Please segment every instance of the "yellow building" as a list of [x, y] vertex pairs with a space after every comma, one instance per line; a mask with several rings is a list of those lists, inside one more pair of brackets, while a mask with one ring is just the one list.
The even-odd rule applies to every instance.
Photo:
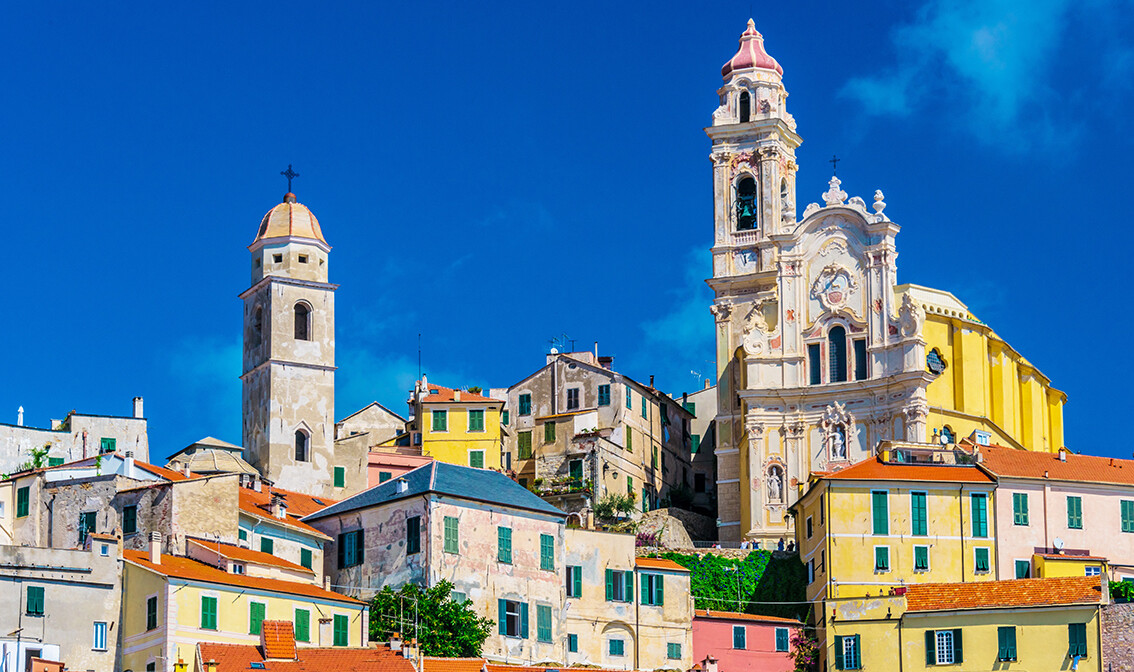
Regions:
[[414, 415], [409, 424], [409, 431], [414, 446], [420, 446], [423, 454], [451, 464], [500, 470], [501, 466], [501, 424], [504, 402], [475, 393], [432, 384], [424, 377], [416, 383], [410, 402]]
[[985, 581], [995, 579], [994, 480], [968, 459], [968, 453], [922, 444], [884, 442], [878, 455], [835, 473], [816, 474], [802, 498], [792, 507], [801, 557], [808, 570], [808, 600], [817, 600], [887, 594], [892, 589], [910, 584]]
[[934, 377], [926, 390], [929, 407], [928, 429], [950, 442], [977, 432], [989, 433], [992, 443], [1038, 451], [1054, 452], [1063, 446], [1063, 409], [1067, 394], [1052, 387], [1050, 379], [989, 327], [975, 317], [964, 304], [948, 292], [909, 284], [895, 287], [895, 298], [900, 301], [907, 294], [925, 313], [922, 335], [925, 341], [927, 368]]
[[828, 670], [931, 670], [945, 667], [950, 670], [1103, 670], [1100, 649], [1100, 606], [1108, 603], [1110, 597], [1098, 577], [1069, 577], [972, 583], [912, 585], [886, 597], [861, 597], [832, 600], [826, 603], [827, 639], [821, 650], [821, 668]]
[[[276, 577], [303, 574], [304, 568], [256, 551], [224, 549], [213, 557], [222, 568], [192, 558], [159, 554], [160, 541], [154, 541], [149, 552], [124, 550], [123, 615], [120, 634], [121, 669], [137, 672], [172, 672], [179, 659], [188, 664], [187, 672], [197, 672], [195, 649], [197, 643], [258, 644], [263, 620], [292, 621], [298, 646], [331, 646], [358, 647], [366, 645], [369, 618], [367, 604], [309, 583]], [[196, 556], [208, 549], [198, 548]]]

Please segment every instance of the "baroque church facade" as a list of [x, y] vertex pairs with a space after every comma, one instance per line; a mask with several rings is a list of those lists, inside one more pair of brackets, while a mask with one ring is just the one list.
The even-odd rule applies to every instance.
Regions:
[[711, 311], [715, 320], [718, 404], [716, 457], [720, 538], [727, 541], [754, 540], [768, 547], [794, 534], [786, 514], [814, 472], [834, 471], [869, 457], [880, 440], [950, 443], [974, 432], [981, 441], [1050, 452], [1062, 447], [1062, 392], [948, 292], [897, 283], [897, 224], [886, 215], [882, 191], [875, 191], [872, 204], [844, 192], [834, 176], [821, 200], [796, 212], [796, 151], [802, 141], [787, 105], [782, 66], [765, 51], [762, 37], [750, 19], [736, 54], [722, 68], [723, 83], [710, 128], [714, 203], [713, 276], [708, 282], [715, 295]]

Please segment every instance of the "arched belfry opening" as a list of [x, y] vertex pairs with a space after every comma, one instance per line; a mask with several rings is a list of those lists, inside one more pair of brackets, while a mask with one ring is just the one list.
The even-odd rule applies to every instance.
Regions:
[[757, 229], [757, 206], [756, 202], [757, 190], [756, 180], [751, 176], [746, 176], [737, 181], [736, 194], [736, 227], [738, 231]]
[[741, 91], [739, 98], [739, 123], [746, 123], [750, 121], [751, 115], [751, 97], [749, 91]]

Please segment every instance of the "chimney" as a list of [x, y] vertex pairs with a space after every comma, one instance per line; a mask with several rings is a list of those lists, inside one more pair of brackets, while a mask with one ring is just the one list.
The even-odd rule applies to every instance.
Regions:
[[161, 548], [162, 536], [160, 532], [154, 531], [150, 533], [149, 550], [149, 561], [154, 564], [161, 565]]
[[1067, 456], [1067, 451], [1065, 447], [1061, 447], [1058, 452], [1058, 457], [1061, 462], [1066, 462]]
[[204, 663], [205, 672], [217, 672], [218, 665], [216, 661], [212, 659]]
[[325, 591], [331, 592], [331, 579], [329, 574], [325, 574], [324, 576], [323, 585]]
[[649, 386], [652, 390], [654, 387], [654, 381], [655, 377], [653, 373], [649, 377]]
[[402, 643], [400, 637], [400, 633], [396, 632], [392, 632], [390, 638], [389, 643], [389, 647], [391, 651], [396, 653], [400, 651], [402, 647]]
[[602, 356], [598, 357], [598, 361], [601, 367], [607, 370], [612, 370], [612, 363], [614, 358], [611, 356]]
[[191, 477], [191, 473], [189, 464], [187, 461], [183, 466], [183, 475], [187, 478]]
[[459, 402], [461, 401], [461, 391], [459, 390], [454, 390], [453, 397], [454, 397], [454, 401]]
[[140, 419], [144, 418], [143, 411], [143, 397], [137, 396], [133, 398], [133, 417]]
[[129, 478], [135, 478], [135, 467], [134, 452], [131, 450], [126, 450], [124, 454], [124, 462], [123, 475]]
[[408, 489], [408, 482], [403, 478], [399, 478], [396, 483], [396, 493], [405, 493]]
[[285, 498], [276, 492], [271, 495], [271, 511], [273, 516], [280, 519], [286, 519], [288, 506]]
[[704, 381], [704, 389], [707, 389], [706, 390], [711, 388], [711, 381], [709, 378], [705, 378]]
[[24, 426], [24, 408], [20, 405], [17, 412], [17, 426]]
[[598, 341], [596, 340], [594, 343], [594, 353], [596, 360], [600, 360], [599, 355]]
[[718, 660], [710, 655], [705, 658], [702, 662], [702, 667], [705, 672], [718, 672]]

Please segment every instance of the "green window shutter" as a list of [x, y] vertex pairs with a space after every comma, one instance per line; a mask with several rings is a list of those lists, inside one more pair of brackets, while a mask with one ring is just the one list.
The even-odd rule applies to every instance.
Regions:
[[1028, 578], [1030, 574], [1030, 562], [1026, 560], [1015, 560], [1015, 578], [1017, 579]]
[[975, 571], [980, 572], [986, 572], [990, 571], [989, 564], [989, 551], [985, 548], [977, 548], [975, 551]]
[[1086, 624], [1082, 623], [1073, 623], [1068, 625], [1069, 648], [1068, 652], [1068, 656], [1072, 658], [1077, 656], [1082, 657], [1086, 657], [1087, 653], [1086, 628]]
[[484, 450], [474, 450], [470, 452], [470, 467], [477, 468], [484, 468]]
[[28, 586], [26, 593], [26, 614], [31, 615], [43, 615], [44, 611], [44, 588], [37, 586]]
[[552, 642], [552, 637], [551, 612], [551, 607], [547, 605], [537, 605], [537, 640], [541, 642]]
[[100, 453], [104, 453], [113, 452], [116, 450], [116, 438], [104, 438], [106, 437], [100, 439]]
[[313, 555], [311, 549], [301, 549], [301, 566], [302, 566], [308, 569], [313, 569]]
[[505, 527], [498, 527], [498, 562], [508, 564], [512, 564], [511, 532], [511, 528]]
[[529, 610], [528, 603], [525, 602], [520, 604], [520, 636], [523, 640], [529, 638]]
[[137, 507], [132, 505], [123, 508], [123, 521], [122, 526], [123, 530], [123, 534], [132, 534], [136, 533], [137, 529], [136, 521]]
[[926, 666], [936, 665], [936, 652], [935, 631], [931, 630], [926, 630], [925, 636]]
[[1126, 500], [1121, 500], [1121, 532], [1134, 532], [1134, 501]]
[[640, 582], [639, 599], [642, 605], [647, 605], [651, 604], [651, 598], [652, 592], [649, 583], [650, 575], [644, 574], [640, 574]]
[[733, 649], [741, 650], [746, 649], [746, 631], [745, 626], [741, 626], [733, 625]]
[[775, 644], [777, 652], [787, 652], [789, 649], [789, 630], [786, 628], [775, 628]]
[[835, 648], [835, 668], [838, 670], [846, 670], [844, 652], [844, 636], [834, 636]]
[[447, 432], [447, 411], [441, 410], [434, 410], [431, 412], [432, 424], [432, 431], [437, 432]]
[[578, 651], [578, 638], [577, 634], [568, 634], [568, 652], [574, 653]]
[[681, 659], [681, 643], [667, 643], [667, 659]]
[[928, 534], [927, 527], [927, 497], [926, 493], [911, 493], [912, 534], [915, 536], [925, 536]]
[[333, 472], [333, 487], [345, 487], [345, 468], [340, 466], [335, 466]]
[[241, 541], [247, 541], [248, 537], [248, 531], [242, 528], [238, 530], [238, 539]]
[[382, 483], [392, 479], [392, 472], [384, 471], [379, 471], [379, 482]]
[[963, 645], [962, 630], [958, 628], [953, 630], [953, 645], [954, 663], [959, 664], [963, 662]]
[[1016, 650], [1016, 632], [1014, 626], [1002, 626], [998, 628], [998, 660], [1003, 661], [1013, 661], [1017, 659]]
[[17, 489], [16, 518], [29, 516], [30, 489], [30, 485]]
[[625, 571], [623, 583], [625, 590], [624, 601], [629, 602], [633, 602], [634, 598], [633, 571]]
[[605, 584], [606, 590], [605, 594], [607, 603], [614, 600], [613, 587], [614, 589], [613, 570], [611, 569], [605, 569]]
[[532, 452], [531, 445], [532, 435], [531, 431], [524, 431], [519, 433], [517, 437], [518, 447], [518, 459], [530, 459], [532, 456]]
[[632, 394], [630, 385], [626, 383], [625, 388], [625, 404], [627, 410], [632, 410]]
[[420, 516], [413, 516], [406, 519], [406, 551], [407, 555], [415, 554], [420, 552], [420, 543], [421, 539], [420, 526]]
[[155, 629], [157, 627], [158, 609], [158, 602], [156, 596], [147, 599], [147, 631]]
[[610, 384], [598, 386], [598, 406], [610, 406]]
[[310, 642], [310, 614], [309, 610], [299, 609], [295, 609], [295, 637], [298, 642]]
[[540, 565], [542, 570], [549, 570], [554, 571], [554, 536], [541, 533], [540, 540]]
[[632, 496], [633, 492], [633, 481], [632, 477], [628, 476], [626, 478], [627, 494]]
[[256, 635], [260, 635], [262, 625], [265, 615], [265, 606], [263, 603], [253, 602], [250, 603], [249, 622], [249, 634]]
[[626, 425], [625, 432], [625, 438], [624, 442], [626, 450], [632, 452], [633, 449], [632, 444], [632, 431], [630, 427]]
[[506, 600], [502, 599], [498, 599], [498, 633], [501, 635], [507, 635], [507, 617], [506, 613], [507, 609]]
[[696, 454], [699, 450], [700, 443], [701, 439], [700, 435], [691, 435], [691, 442], [690, 446], [692, 454]]
[[201, 602], [201, 629], [217, 630], [217, 598], [213, 597], [202, 597]]
[[929, 549], [925, 546], [915, 546], [915, 560], [914, 567], [915, 571], [928, 571], [929, 567]]
[[509, 410], [502, 410], [502, 424], [506, 426], [509, 425]]
[[64, 464], [64, 458], [58, 457], [48, 457], [48, 466], [50, 467], [59, 466]]
[[519, 416], [527, 416], [531, 414], [531, 394], [521, 394], [519, 397]]
[[355, 564], [361, 564], [364, 560], [364, 541], [363, 532], [361, 529], [353, 532], [355, 556]]
[[1080, 529], [1082, 524], [1081, 517], [1081, 498], [1073, 496], [1066, 496], [1067, 520], [1067, 527], [1070, 529]]
[[872, 491], [872, 498], [873, 526], [873, 534], [878, 535], [888, 535], [888, 509], [887, 492], [883, 491]]
[[1028, 509], [1028, 493], [1013, 493], [1013, 501], [1014, 525], [1026, 526], [1029, 524]]
[[655, 589], [654, 604], [658, 606], [664, 606], [664, 575], [657, 575], [655, 581]]
[[545, 421], [544, 428], [544, 443], [553, 443], [556, 438], [556, 423], [550, 419], [549, 421]]
[[475, 410], [468, 410], [468, 432], [484, 432], [484, 410], [475, 409]]
[[446, 516], [444, 519], [444, 552], [457, 554], [459, 552], [458, 547], [458, 520], [456, 517]]
[[343, 647], [348, 646], [349, 640], [348, 632], [349, 620], [347, 615], [335, 614], [333, 628], [334, 646], [339, 646]]
[[274, 549], [274, 540], [270, 538], [266, 537], [261, 537], [260, 551], [264, 553], [272, 554]]
[[890, 566], [889, 559], [889, 547], [875, 547], [875, 571], [888, 571]]
[[987, 537], [987, 496], [983, 493], [975, 493], [971, 495], [971, 507], [972, 519], [971, 524], [973, 537], [983, 538]]
[[582, 589], [581, 591], [582, 583], [582, 566], [576, 566], [573, 577], [574, 589], [574, 597], [581, 597]]
[[641, 417], [644, 419], [648, 419], [648, 408], [643, 397], [641, 408]]

